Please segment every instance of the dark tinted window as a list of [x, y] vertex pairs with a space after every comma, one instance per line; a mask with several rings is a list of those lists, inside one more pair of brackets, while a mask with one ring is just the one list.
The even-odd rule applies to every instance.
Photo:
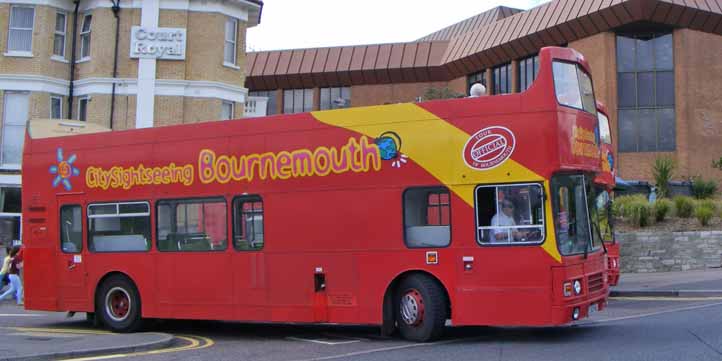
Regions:
[[531, 57], [526, 58], [519, 61], [518, 77], [519, 81], [519, 91], [522, 92], [528, 89], [536, 78], [538, 74], [539, 68], [539, 57], [540, 56], [536, 55]]
[[638, 34], [617, 36], [617, 59], [619, 116], [618, 120], [619, 140], [619, 152], [651, 152], [675, 150], [675, 112], [673, 48], [672, 34]]
[[493, 82], [494, 90], [493, 94], [504, 94], [511, 93], [511, 64], [507, 63], [497, 67], [493, 68]]

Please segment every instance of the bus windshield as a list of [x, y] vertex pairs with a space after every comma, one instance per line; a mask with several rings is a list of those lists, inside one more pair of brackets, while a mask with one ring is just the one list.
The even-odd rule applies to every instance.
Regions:
[[[601, 239], [598, 232], [599, 227], [595, 202], [591, 180], [583, 175], [557, 175], [552, 178], [552, 190], [554, 221], [559, 250], [562, 255], [569, 255], [580, 254], [586, 251], [595, 250], [601, 245]], [[590, 213], [591, 213], [594, 225], [590, 224]]]
[[558, 61], [553, 61], [553, 73], [556, 97], [558, 102], [562, 105], [586, 111], [596, 115], [596, 103], [593, 90], [591, 78], [578, 64]]

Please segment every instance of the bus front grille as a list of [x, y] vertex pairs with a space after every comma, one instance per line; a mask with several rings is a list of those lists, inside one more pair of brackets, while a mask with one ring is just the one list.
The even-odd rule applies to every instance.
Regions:
[[588, 277], [588, 288], [590, 293], [593, 293], [602, 290], [604, 286], [603, 279], [603, 273], [601, 272], [599, 273], [593, 274]]

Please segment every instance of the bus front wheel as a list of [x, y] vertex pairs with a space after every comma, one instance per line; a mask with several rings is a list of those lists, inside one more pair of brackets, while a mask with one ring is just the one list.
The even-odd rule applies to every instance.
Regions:
[[138, 329], [141, 324], [140, 299], [136, 288], [132, 282], [127, 278], [122, 276], [113, 276], [102, 283], [100, 291], [97, 295], [96, 304], [96, 316], [100, 315], [103, 323], [106, 327], [115, 332], [132, 332]]
[[416, 274], [403, 279], [397, 291], [397, 297], [396, 320], [402, 337], [410, 341], [425, 342], [438, 338], [444, 330], [446, 319], [447, 301], [443, 290], [437, 282], [425, 275]]

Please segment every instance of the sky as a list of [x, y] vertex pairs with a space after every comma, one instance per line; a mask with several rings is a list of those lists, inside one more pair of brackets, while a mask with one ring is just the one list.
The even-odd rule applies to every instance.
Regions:
[[497, 6], [505, 6], [526, 10], [549, 1], [544, 0], [339, 0], [264, 0], [264, 6], [260, 25], [247, 29], [247, 51], [279, 50], [288, 49], [402, 42], [409, 42]]

